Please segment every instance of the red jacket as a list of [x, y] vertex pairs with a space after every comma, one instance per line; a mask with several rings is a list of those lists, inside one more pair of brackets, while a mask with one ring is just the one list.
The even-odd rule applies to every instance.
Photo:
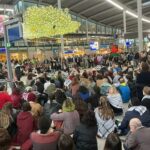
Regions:
[[20, 112], [18, 116], [17, 117], [17, 125], [18, 129], [17, 136], [17, 142], [20, 146], [21, 145], [29, 139], [30, 137], [31, 131], [32, 133], [35, 128], [35, 124], [34, 119], [31, 113], [29, 112]]
[[8, 94], [7, 92], [0, 92], [0, 109], [2, 109], [3, 105], [8, 102], [11, 102], [12, 104], [12, 99], [11, 98]]

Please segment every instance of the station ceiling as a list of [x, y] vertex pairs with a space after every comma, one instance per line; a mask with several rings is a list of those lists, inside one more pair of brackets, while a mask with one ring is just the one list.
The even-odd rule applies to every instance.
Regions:
[[[116, 7], [109, 3], [105, 0], [61, 0], [62, 2], [62, 7], [65, 8], [69, 8], [69, 10], [86, 18], [89, 19], [108, 25], [115, 27], [122, 28], [123, 30], [123, 11], [116, 8]], [[127, 32], [137, 32], [137, 27], [138, 25], [137, 20], [138, 19], [126, 14], [127, 28]], [[124, 6], [136, 12], [137, 12], [137, 0], [115, 0], [119, 2]], [[150, 0], [142, 0], [143, 4], [142, 8], [143, 16], [150, 18]], [[35, 1], [39, 3], [44, 3], [57, 6], [57, 0], [29, 0], [30, 2]], [[0, 4], [12, 4], [17, 0], [0, 0]], [[143, 30], [147, 30], [150, 29], [150, 23], [143, 22]]]

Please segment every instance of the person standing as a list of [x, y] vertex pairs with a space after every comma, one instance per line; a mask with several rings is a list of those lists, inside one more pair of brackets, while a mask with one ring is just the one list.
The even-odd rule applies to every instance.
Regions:
[[146, 86], [150, 86], [150, 74], [149, 65], [147, 63], [143, 62], [142, 61], [140, 68], [140, 72], [141, 73], [137, 74], [136, 84], [137, 88], [137, 94], [139, 99], [142, 100], [143, 95], [142, 91], [145, 85]]

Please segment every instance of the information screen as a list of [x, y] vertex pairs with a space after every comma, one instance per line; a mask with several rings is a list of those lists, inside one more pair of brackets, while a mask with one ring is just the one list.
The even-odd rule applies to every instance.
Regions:
[[21, 35], [23, 35], [22, 30], [22, 25], [19, 23], [17, 23], [17, 24], [9, 26], [8, 25], [7, 32], [9, 42], [12, 42], [22, 39], [23, 36]]

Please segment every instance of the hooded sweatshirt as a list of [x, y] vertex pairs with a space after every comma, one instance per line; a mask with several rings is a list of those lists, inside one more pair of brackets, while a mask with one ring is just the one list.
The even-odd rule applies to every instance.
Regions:
[[18, 129], [17, 136], [17, 140], [18, 144], [21, 144], [22, 145], [25, 141], [29, 139], [30, 137], [31, 132], [34, 130], [34, 120], [32, 114], [29, 112], [20, 112], [18, 116], [17, 117], [17, 125]]

